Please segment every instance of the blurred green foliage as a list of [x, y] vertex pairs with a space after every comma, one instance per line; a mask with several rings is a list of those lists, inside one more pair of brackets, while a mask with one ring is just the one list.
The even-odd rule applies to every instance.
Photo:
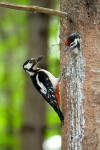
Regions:
[[[22, 122], [22, 118], [21, 114], [22, 106], [24, 98], [24, 79], [22, 71], [22, 66], [24, 58], [25, 60], [26, 54], [26, 46], [25, 42], [27, 39], [27, 28], [23, 25], [27, 22], [26, 18], [26, 14], [23, 12], [13, 11], [15, 10], [1, 9], [0, 7], [0, 149], [10, 149], [14, 150], [19, 149], [20, 143], [19, 133]], [[18, 3], [25, 3], [26, 1], [15, 0], [14, 2]], [[9, 0], [8, 2], [12, 2], [14, 1]]]
[[[19, 150], [20, 148], [20, 139], [19, 134], [22, 123], [23, 122], [21, 114], [24, 97], [24, 93], [25, 79], [24, 80], [22, 65], [27, 55], [27, 40], [28, 36], [27, 29], [27, 16], [25, 12], [19, 12], [14, 10], [4, 9], [0, 9], [0, 150], [6, 149]], [[59, 32], [58, 34], [59, 28], [59, 20], [56, 18], [52, 17], [50, 24], [49, 33], [49, 42], [48, 63], [48, 67], [49, 71], [53, 73], [57, 77], [59, 73], [59, 45], [54, 45], [59, 42]], [[53, 125], [60, 123], [59, 119], [55, 112], [51, 108], [47, 106], [47, 112], [46, 121], [47, 125], [53, 127]], [[51, 136], [60, 132], [59, 129], [55, 130], [55, 129], [47, 130], [46, 137]], [[9, 0], [6, 2], [13, 2], [19, 4], [28, 4], [29, 0]], [[4, 3], [7, 0], [3, 0]], [[52, 66], [51, 64], [52, 61]]]

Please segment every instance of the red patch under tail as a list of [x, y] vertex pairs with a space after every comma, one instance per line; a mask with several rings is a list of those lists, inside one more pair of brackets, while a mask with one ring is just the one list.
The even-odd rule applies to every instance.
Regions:
[[55, 90], [56, 94], [56, 97], [58, 105], [60, 106], [60, 98], [61, 100], [60, 94], [60, 90], [59, 83], [56, 87], [56, 92]]

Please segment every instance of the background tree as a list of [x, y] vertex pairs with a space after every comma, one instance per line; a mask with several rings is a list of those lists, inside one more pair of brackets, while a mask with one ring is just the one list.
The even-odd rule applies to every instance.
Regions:
[[[44, 137], [44, 128], [45, 124], [44, 115], [45, 110], [44, 101], [43, 99], [32, 85], [31, 81], [30, 79], [30, 83], [28, 79], [28, 83], [26, 84], [27, 98], [25, 102], [24, 109], [24, 114], [23, 112], [24, 118], [24, 130], [22, 138], [23, 140], [23, 150], [27, 149], [31, 150], [35, 149], [37, 150], [41, 150]], [[33, 57], [44, 56], [44, 58], [40, 65], [40, 67], [46, 68], [47, 66], [46, 64], [47, 60], [48, 42], [48, 36], [49, 20], [49, 16], [44, 14], [38, 14], [28, 13], [27, 17], [28, 25], [28, 33], [29, 31], [28, 42], [29, 44], [28, 49], [29, 49], [27, 58]], [[36, 1], [32, 0], [30, 2], [31, 6], [32, 4], [44, 7], [50, 7], [51, 3], [51, 0], [47, 1], [35, 0]]]
[[[1, 6], [0, 9], [1, 11], [4, 10], [4, 16], [2, 12], [3, 20], [2, 18], [0, 22], [1, 29], [0, 54], [0, 83], [1, 89], [0, 102], [1, 121], [0, 126], [0, 132], [2, 129], [2, 134], [0, 134], [0, 148], [5, 149], [20, 149], [20, 141], [19, 135], [21, 130], [22, 140], [23, 144], [21, 148], [24, 149], [34, 148], [37, 149], [42, 149], [42, 143], [44, 135], [44, 129], [46, 129], [46, 138], [59, 133], [59, 126], [54, 124], [60, 122], [55, 112], [47, 105], [46, 115], [46, 119], [44, 123], [44, 109], [43, 105], [44, 99], [43, 101], [36, 99], [39, 97], [34, 96], [39, 94], [35, 94], [36, 90], [32, 88], [32, 84], [28, 81], [26, 85], [27, 93], [27, 98], [25, 102], [24, 101], [26, 95], [24, 95], [25, 85], [25, 79], [23, 73], [22, 65], [27, 58], [32, 57], [36, 57], [40, 55], [44, 55], [44, 61], [41, 67], [45, 68], [46, 60], [50, 63], [52, 62], [52, 67], [49, 63], [49, 68], [51, 72], [57, 75], [58, 73], [58, 61], [59, 55], [57, 49], [52, 47], [52, 52], [49, 52], [49, 60], [47, 59], [48, 33], [48, 25], [49, 19], [48, 15], [41, 14], [25, 13], [17, 11], [4, 9], [1, 10]], [[49, 31], [50, 41], [53, 41], [54, 44], [56, 43], [54, 37], [58, 29], [58, 20], [57, 22], [54, 17], [51, 22]], [[16, 0], [16, 4], [27, 4], [27, 1], [19, 2], [19, 0]], [[23, 103], [25, 104], [23, 113], [22, 115], [22, 110]], [[33, 102], [33, 97], [35, 97], [35, 99]], [[46, 128], [45, 128], [44, 124], [46, 123]], [[1, 102], [3, 98], [3, 104]], [[43, 5], [41, 1], [41, 2], [41, 6]], [[27, 49], [27, 45], [29, 45], [28, 47]], [[29, 96], [32, 95], [33, 93], [33, 96]], [[29, 3], [32, 4], [32, 2]], [[42, 37], [42, 42], [41, 40]], [[38, 53], [39, 50], [39, 55]], [[24, 114], [24, 119], [23, 117]], [[5, 121], [2, 120], [7, 120]]]
[[[82, 59], [84, 59], [85, 73], [85, 78], [82, 91], [84, 94], [82, 106], [83, 112], [78, 110], [77, 103], [78, 105], [78, 99], [80, 95], [78, 95], [75, 93], [79, 90], [77, 86], [74, 93], [73, 91], [75, 84], [79, 85], [76, 81], [76, 84], [72, 77], [73, 73], [68, 76], [66, 76], [66, 80], [64, 80], [62, 85], [63, 89], [62, 99], [63, 103], [63, 107], [65, 118], [65, 123], [63, 128], [62, 147], [63, 150], [71, 149], [72, 150], [78, 149], [79, 150], [83, 149], [86, 150], [99, 150], [100, 148], [100, 115], [100, 105], [99, 101], [100, 93], [100, 43], [100, 24], [99, 5], [99, 1], [89, 0], [82, 1], [82, 0], [64, 0], [60, 1], [61, 6], [61, 10], [66, 12], [68, 13], [68, 17], [64, 17], [61, 21], [61, 41], [65, 41], [64, 40], [67, 34], [68, 35], [74, 32], [78, 32], [80, 34], [83, 41], [82, 44], [82, 48], [83, 54]], [[72, 57], [68, 58], [68, 57], [67, 53], [63, 59], [63, 57], [64, 45], [61, 45], [61, 68], [70, 62], [71, 62]], [[78, 68], [79, 70], [80, 62], [79, 62], [78, 66], [71, 67], [77, 70], [74, 73], [74, 75], [77, 74]], [[81, 119], [80, 117], [78, 118], [80, 111], [81, 113]], [[80, 125], [78, 126], [77, 127], [77, 122], [78, 120]], [[79, 132], [81, 131], [82, 132], [81, 137], [79, 133]], [[69, 72], [67, 69], [66, 71], [67, 75]], [[71, 116], [74, 112], [73, 118], [71, 118]], [[69, 85], [73, 85], [72, 89]], [[71, 127], [72, 123], [73, 121], [73, 127], [72, 125]], [[72, 80], [74, 84], [72, 84]], [[73, 92], [73, 95], [71, 95], [72, 93]], [[84, 122], [81, 121], [84, 120]]]
[[22, 29], [22, 25], [26, 23], [25, 14], [23, 13], [24, 14], [21, 13], [19, 18], [17, 11], [15, 14], [11, 11], [5, 10], [0, 8], [0, 57], [0, 149], [6, 150], [7, 149], [19, 149], [19, 131], [21, 126], [22, 120], [20, 114], [21, 114], [22, 104], [24, 97], [23, 93], [24, 89], [24, 80], [22, 72], [22, 64], [25, 57], [25, 51], [23, 51], [23, 49], [25, 50], [25, 43], [22, 42], [25, 41], [25, 35], [26, 35], [24, 31], [26, 30], [25, 26], [24, 25]]

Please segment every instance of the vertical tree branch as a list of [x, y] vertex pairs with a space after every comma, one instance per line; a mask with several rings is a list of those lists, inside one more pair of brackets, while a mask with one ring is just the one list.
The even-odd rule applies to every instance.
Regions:
[[[25, 150], [42, 150], [42, 146], [44, 138], [44, 128], [45, 124], [44, 120], [45, 116], [45, 108], [44, 101], [40, 94], [39, 94], [35, 88], [32, 84], [30, 80], [28, 80], [26, 85], [27, 85], [26, 93], [27, 93], [26, 99], [24, 107], [24, 116], [23, 114], [24, 119], [24, 123], [25, 129], [22, 135], [23, 135], [22, 140], [23, 140], [22, 145], [22, 149]], [[29, 58], [32, 57], [45, 56], [44, 62], [43, 60], [41, 63], [41, 67], [46, 68], [47, 57], [48, 41], [48, 28], [50, 16], [44, 14], [40, 15], [36, 14], [35, 16], [33, 13], [29, 13], [27, 17], [28, 21], [28, 30], [29, 34], [28, 43], [28, 54], [27, 54]], [[36, 3], [37, 5], [41, 3], [42, 6], [45, 6], [50, 7], [51, 5], [51, 0], [46, 2], [47, 1], [35, 0], [37, 1], [31, 0], [30, 1], [31, 4]], [[25, 128], [27, 127], [33, 127], [33, 130], [28, 130], [31, 128]]]

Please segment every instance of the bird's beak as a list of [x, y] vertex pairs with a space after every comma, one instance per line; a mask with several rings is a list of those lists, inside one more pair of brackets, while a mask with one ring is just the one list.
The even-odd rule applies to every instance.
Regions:
[[39, 56], [38, 58], [31, 58], [32, 63], [35, 65], [37, 65], [43, 58], [43, 56]]
[[43, 58], [43, 56], [39, 56], [36, 61], [37, 61], [37, 63], [41, 61]]

